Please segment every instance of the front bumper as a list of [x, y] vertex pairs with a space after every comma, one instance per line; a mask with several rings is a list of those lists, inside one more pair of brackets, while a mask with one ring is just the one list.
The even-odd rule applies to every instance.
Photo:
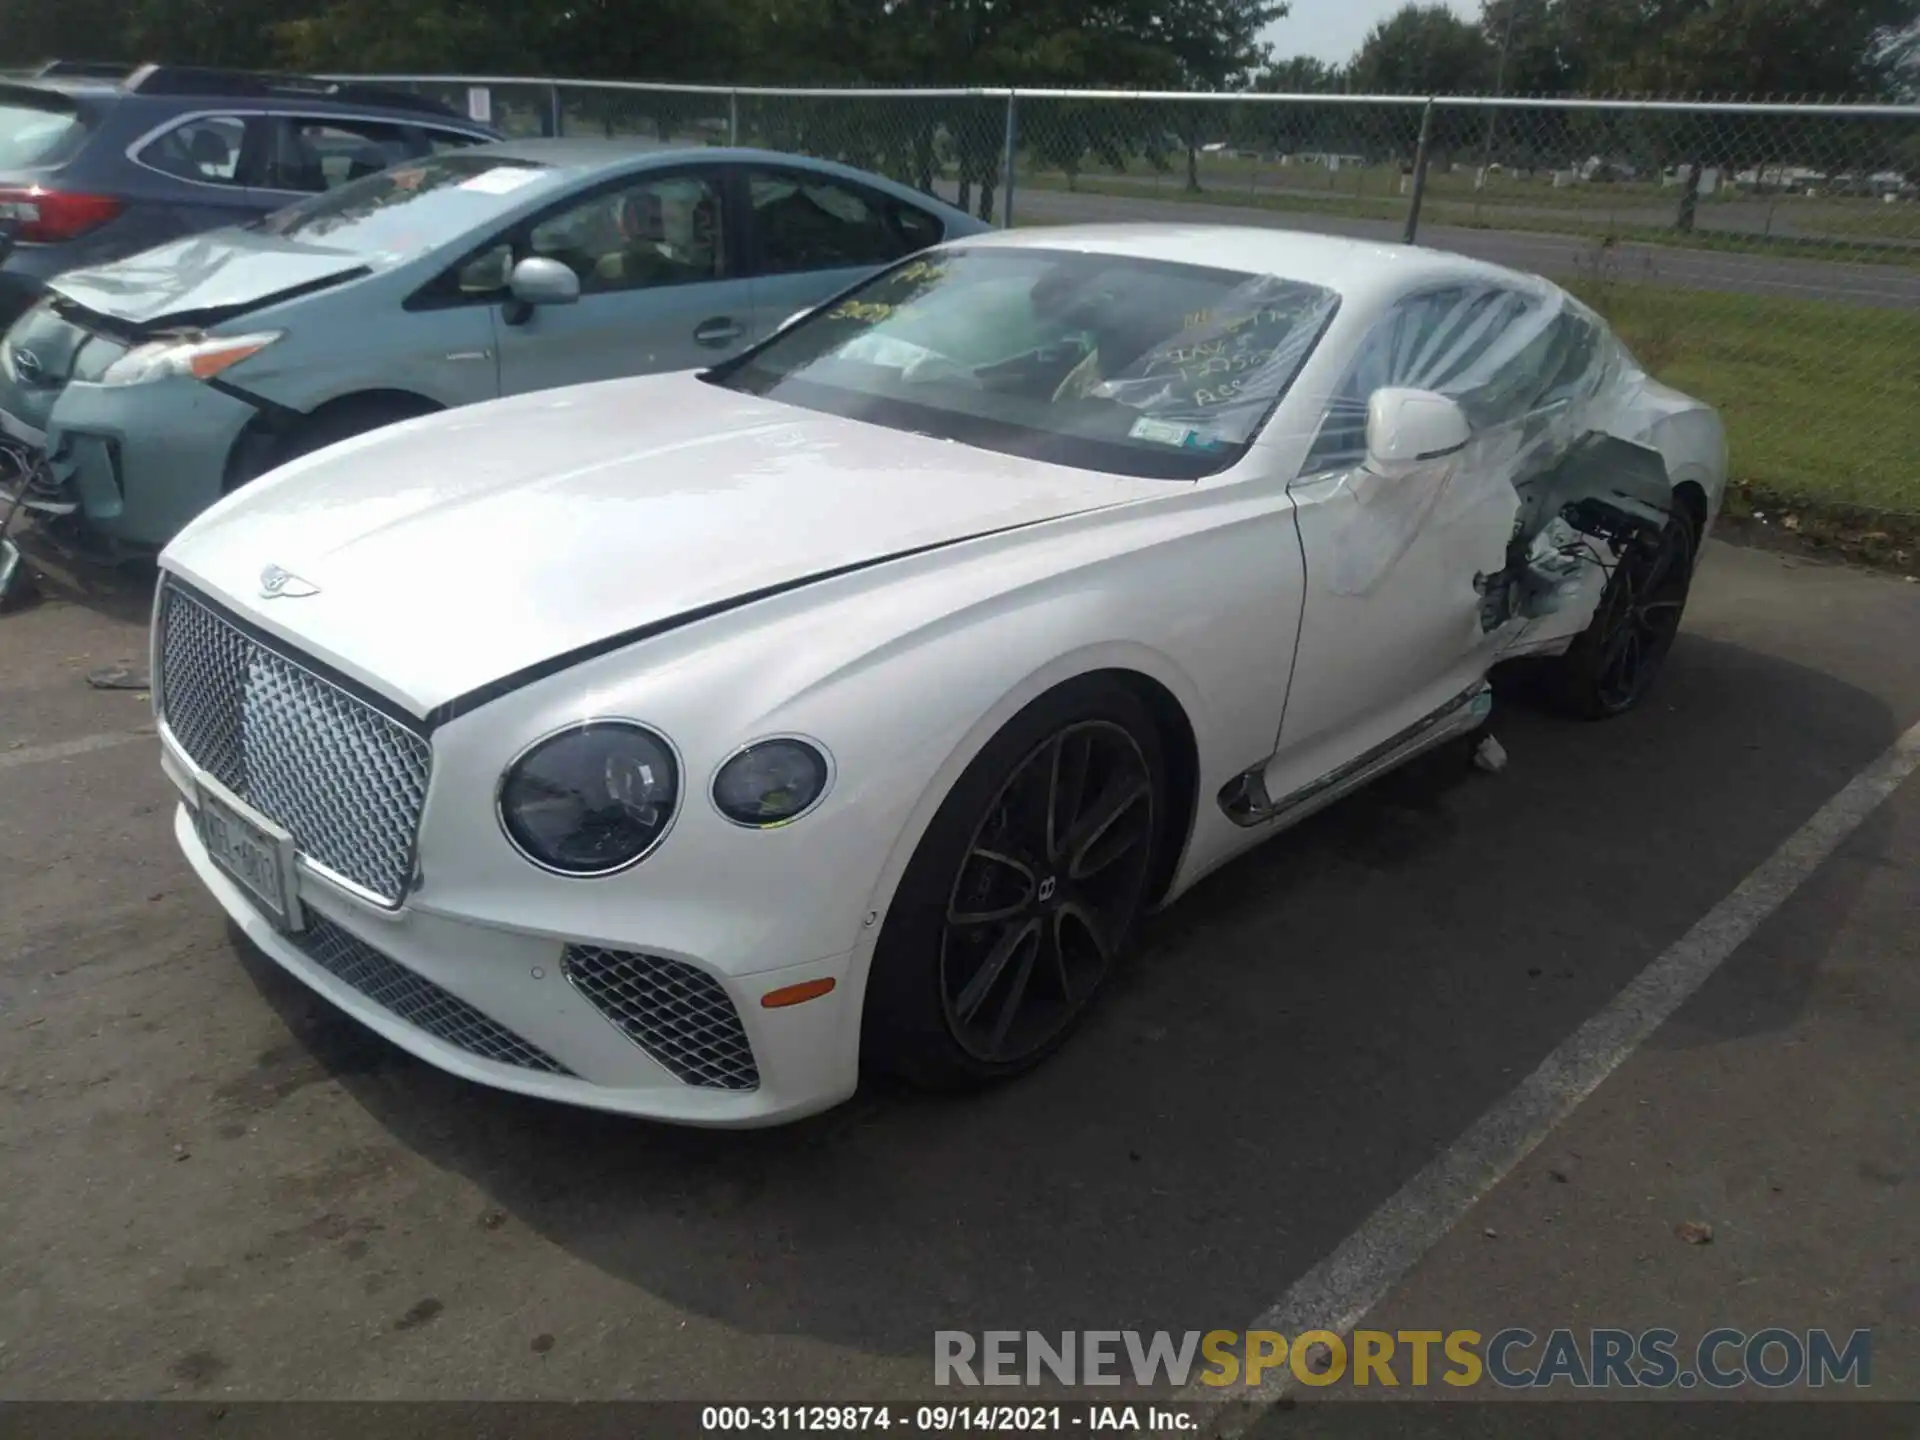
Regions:
[[[340, 1009], [407, 1051], [442, 1070], [499, 1089], [619, 1113], [699, 1126], [748, 1127], [780, 1123], [828, 1108], [851, 1095], [857, 1083], [857, 1023], [849, 1025], [846, 1005], [857, 1005], [851, 954], [746, 976], [706, 975], [726, 992], [751, 1044], [759, 1082], [753, 1089], [718, 1089], [680, 1079], [633, 1040], [563, 972], [564, 937], [509, 929], [416, 910], [380, 911], [304, 867], [299, 876], [299, 900], [327, 941], [327, 949], [280, 932], [211, 858], [195, 825], [196, 774], [190, 762], [163, 732], [163, 766], [184, 797], [175, 817], [175, 840], [200, 879], [256, 948]], [[801, 1005], [769, 1010], [758, 1005], [768, 990], [825, 977], [837, 981], [834, 992]], [[337, 956], [349, 948], [355, 958], [343, 965]], [[512, 1064], [477, 1052], [511, 1056]]]
[[182, 378], [112, 388], [75, 380], [61, 393], [46, 433], [46, 464], [56, 482], [73, 498], [91, 528], [112, 541], [134, 549], [157, 550], [223, 493], [228, 459], [245, 428], [257, 413], [251, 405], [199, 382]]

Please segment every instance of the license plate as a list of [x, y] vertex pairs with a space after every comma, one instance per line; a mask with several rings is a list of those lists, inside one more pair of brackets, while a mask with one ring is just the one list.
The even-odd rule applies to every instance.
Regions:
[[284, 930], [298, 930], [302, 923], [295, 878], [294, 847], [291, 835], [260, 816], [248, 814], [202, 785], [199, 790], [198, 823], [202, 841], [215, 864], [240, 885], [275, 925]]

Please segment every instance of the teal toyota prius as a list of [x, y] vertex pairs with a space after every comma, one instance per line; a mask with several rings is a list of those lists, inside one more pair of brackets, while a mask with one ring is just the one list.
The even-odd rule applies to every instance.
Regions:
[[25, 476], [23, 504], [46, 515], [66, 515], [122, 556], [155, 550], [222, 493], [296, 456], [400, 419], [509, 394], [634, 374], [704, 368], [728, 357], [880, 266], [932, 244], [989, 227], [929, 196], [868, 173], [800, 157], [739, 149], [641, 150], [614, 141], [540, 140], [455, 149], [348, 182], [249, 224], [184, 239], [107, 266], [63, 274], [0, 346], [0, 485]]

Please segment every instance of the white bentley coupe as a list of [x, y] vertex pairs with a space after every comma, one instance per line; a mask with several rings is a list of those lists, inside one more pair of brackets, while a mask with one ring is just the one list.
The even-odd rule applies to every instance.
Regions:
[[1025, 1070], [1057, 1048], [1100, 991], [1144, 913], [1278, 830], [1488, 715], [1490, 666], [1528, 656], [1572, 714], [1611, 717], [1644, 697], [1676, 635], [1697, 550], [1721, 503], [1727, 453], [1716, 413], [1649, 378], [1598, 317], [1550, 283], [1439, 252], [1264, 230], [1144, 224], [971, 237], [894, 265], [713, 370], [552, 390], [410, 421], [302, 458], [223, 499], [166, 549], [154, 612], [154, 693], [180, 846], [212, 894], [259, 949], [341, 1008], [433, 1065], [503, 1089], [690, 1124], [763, 1125], [833, 1106], [872, 1068], [938, 1087], [977, 1084]]

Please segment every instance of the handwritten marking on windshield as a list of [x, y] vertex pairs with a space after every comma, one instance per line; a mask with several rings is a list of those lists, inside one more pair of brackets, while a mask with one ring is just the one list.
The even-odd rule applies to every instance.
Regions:
[[876, 322], [883, 320], [893, 313], [895, 306], [884, 302], [867, 302], [852, 300], [843, 303], [832, 311], [829, 318], [862, 320]]

